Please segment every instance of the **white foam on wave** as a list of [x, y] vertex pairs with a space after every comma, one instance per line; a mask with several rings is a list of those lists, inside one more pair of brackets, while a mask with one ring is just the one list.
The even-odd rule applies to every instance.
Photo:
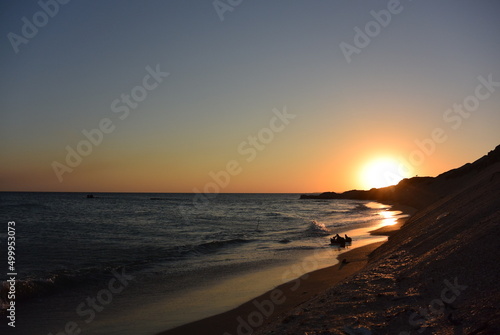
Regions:
[[307, 230], [308, 233], [311, 233], [319, 235], [328, 235], [330, 234], [330, 230], [325, 226], [325, 224], [313, 220], [310, 224]]

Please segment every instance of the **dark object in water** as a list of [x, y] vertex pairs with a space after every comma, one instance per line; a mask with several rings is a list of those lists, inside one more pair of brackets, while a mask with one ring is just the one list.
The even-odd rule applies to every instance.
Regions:
[[344, 234], [345, 237], [342, 237], [338, 234], [337, 233], [334, 237], [330, 238], [331, 245], [339, 245], [344, 248], [347, 242], [350, 246], [351, 241], [352, 243], [352, 238], [348, 236], [346, 235], [348, 234]]
[[346, 242], [345, 238], [341, 237], [338, 234], [334, 237], [333, 237], [330, 239], [331, 245], [337, 245], [337, 244], [341, 246], [341, 247], [345, 247]]
[[286, 244], [291, 242], [291, 240], [285, 238], [285, 239], [280, 240], [279, 243]]
[[87, 194], [86, 198], [94, 198], [94, 195], [92, 194]]

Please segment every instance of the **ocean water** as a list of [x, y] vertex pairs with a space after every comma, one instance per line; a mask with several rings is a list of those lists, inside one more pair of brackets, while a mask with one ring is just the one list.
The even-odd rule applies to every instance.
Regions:
[[385, 239], [367, 234], [370, 229], [393, 223], [401, 213], [389, 210], [389, 206], [367, 201], [339, 200], [299, 200], [298, 194], [219, 194], [204, 205], [194, 202], [193, 194], [129, 194], [119, 193], [97, 194], [91, 200], [81, 193], [0, 193], [0, 267], [2, 283], [0, 294], [0, 330], [7, 329], [6, 309], [9, 302], [7, 298], [7, 222], [16, 221], [16, 328], [14, 334], [65, 334], [65, 327], [81, 329], [81, 334], [151, 334], [230, 309], [286, 281], [313, 270], [335, 264], [337, 255], [345, 250], [329, 246], [329, 236], [347, 233], [354, 238], [350, 248]]

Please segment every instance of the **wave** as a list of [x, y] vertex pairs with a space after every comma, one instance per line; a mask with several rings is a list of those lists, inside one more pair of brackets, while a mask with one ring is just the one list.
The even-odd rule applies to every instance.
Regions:
[[207, 252], [213, 251], [233, 245], [237, 245], [246, 243], [251, 242], [251, 240], [241, 239], [230, 239], [232, 240], [213, 241], [205, 243], [199, 244], [195, 249], [209, 251]]
[[288, 247], [276, 249], [276, 252], [288, 251], [305, 250], [315, 250], [320, 249], [319, 247], [305, 246], [297, 246], [293, 247]]
[[[54, 292], [59, 285], [58, 280], [54, 278], [49, 278], [45, 279], [36, 279], [20, 280], [16, 280], [15, 284], [16, 286], [16, 301], [21, 301], [26, 300], [32, 298], [38, 298], [51, 293]], [[7, 297], [10, 285], [7, 281], [2, 281], [0, 288], [0, 309], [4, 309], [8, 308], [9, 301]]]
[[357, 203], [354, 208], [350, 209], [350, 212], [355, 212], [362, 211], [371, 210], [371, 208], [367, 206], [366, 205], [361, 203]]
[[[181, 260], [187, 257], [195, 257], [217, 253], [224, 249], [241, 245], [252, 242], [252, 240], [236, 238], [225, 240], [215, 240], [198, 244], [178, 246], [169, 248], [155, 248], [135, 249], [134, 255], [131, 254], [127, 260], [121, 259], [95, 266], [78, 269], [59, 269], [51, 273], [36, 275], [20, 280], [16, 280], [16, 300], [22, 300], [35, 299], [56, 293], [65, 289], [72, 289], [76, 287], [102, 281], [103, 276], [108, 276], [112, 271], [123, 267], [128, 269], [133, 272], [161, 263]], [[7, 296], [9, 285], [8, 281], [0, 281], [0, 311], [8, 304]]]
[[[101, 264], [97, 266], [86, 267], [78, 269], [60, 269], [45, 273], [34, 274], [29, 277], [16, 280], [16, 301], [25, 301], [44, 298], [44, 297], [60, 293], [67, 290], [72, 290], [89, 286], [106, 281], [106, 277], [111, 277], [113, 270], [119, 271], [120, 268], [124, 268], [133, 273], [152, 266], [166, 262], [182, 260], [184, 258], [201, 256], [218, 252], [224, 249], [239, 246], [253, 241], [240, 238], [235, 239], [217, 240], [190, 245], [179, 246], [168, 248], [156, 248], [134, 249], [134, 254], [126, 260], [124, 258]], [[8, 306], [9, 302], [8, 295], [10, 284], [6, 281], [0, 281], [0, 315]]]
[[[70, 289], [82, 284], [98, 282], [103, 273], [109, 274], [112, 270], [116, 270], [120, 267], [107, 267], [96, 267], [83, 269], [74, 271], [70, 270], [60, 270], [55, 273], [49, 274], [43, 277], [35, 278], [19, 279], [15, 281], [16, 289], [16, 301], [22, 301], [39, 298], [52, 294], [65, 289]], [[6, 280], [0, 283], [0, 310], [5, 310], [8, 306], [9, 301], [7, 297], [10, 285]]]
[[291, 221], [291, 220], [295, 219], [295, 216], [288, 213], [278, 212], [270, 212], [263, 214], [267, 217], [280, 218], [283, 220]]
[[157, 200], [171, 202], [175, 202], [190, 205], [188, 204], [193, 204], [193, 202], [191, 198], [182, 198], [164, 197], [150, 197], [149, 200]]
[[204, 255], [214, 253], [219, 251], [222, 249], [233, 246], [236, 246], [252, 242], [254, 241], [240, 238], [235, 239], [225, 240], [217, 240], [203, 243], [195, 245], [186, 245], [175, 247], [173, 251], [179, 256]]
[[29, 209], [36, 208], [41, 208], [50, 209], [51, 207], [47, 205], [38, 203], [15, 203], [11, 204], [2, 204], [0, 207], [20, 208], [25, 208]]
[[[38, 299], [68, 290], [103, 282], [107, 276], [112, 276], [112, 271], [117, 270], [123, 267], [130, 270], [133, 273], [147, 267], [160, 263], [180, 260], [186, 257], [201, 256], [218, 252], [227, 248], [241, 245], [252, 242], [252, 240], [237, 238], [236, 239], [218, 240], [197, 244], [180, 246], [169, 248], [148, 248], [144, 250], [136, 249], [135, 254], [138, 258], [132, 257], [126, 261], [117, 261], [120, 265], [109, 263], [98, 266], [88, 267], [77, 269], [60, 269], [50, 273], [34, 275], [30, 277], [16, 280], [16, 301], [22, 301]], [[0, 315], [9, 305], [8, 295], [10, 284], [6, 281], [0, 281]]]
[[346, 210], [334, 210], [328, 213], [331, 214], [346, 213], [348, 213], [352, 211], [350, 210], [344, 209]]
[[306, 231], [309, 235], [322, 236], [329, 235], [330, 233], [329, 229], [322, 223], [318, 223], [318, 222], [313, 220], [310, 224]]

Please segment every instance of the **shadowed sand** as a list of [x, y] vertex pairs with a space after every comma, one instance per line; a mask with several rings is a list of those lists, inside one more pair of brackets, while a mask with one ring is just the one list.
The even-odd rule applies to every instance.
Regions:
[[[355, 273], [366, 266], [369, 254], [384, 242], [370, 244], [338, 255], [340, 263], [330, 267], [313, 271], [263, 294], [253, 300], [249, 301], [230, 311], [197, 321], [160, 333], [162, 335], [191, 334], [221, 335], [226, 332], [230, 334], [238, 334], [238, 326], [245, 323], [249, 326], [239, 326], [246, 335], [249, 331], [244, 329], [245, 327], [254, 330], [258, 328], [248, 324], [248, 317], [253, 313], [255, 324], [259, 323], [258, 313], [262, 318], [263, 324], [268, 323], [263, 319], [273, 319], [307, 301], [330, 287]], [[257, 305], [262, 306], [265, 314], [270, 316], [266, 318]], [[341, 263], [343, 259], [347, 259], [347, 263]]]

